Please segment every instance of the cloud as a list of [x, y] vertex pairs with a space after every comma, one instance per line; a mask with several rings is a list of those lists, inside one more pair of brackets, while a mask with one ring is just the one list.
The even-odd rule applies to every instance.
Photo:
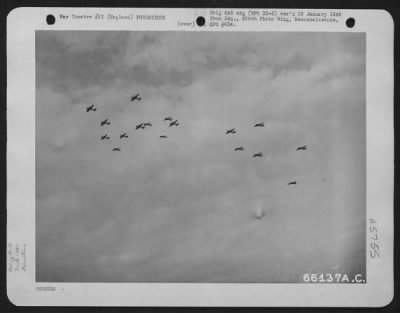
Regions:
[[[36, 148], [37, 279], [41, 281], [118, 281], [221, 282], [298, 281], [300, 274], [314, 266], [326, 271], [339, 262], [343, 268], [363, 270], [363, 263], [353, 262], [352, 247], [365, 246], [358, 236], [364, 229], [353, 221], [364, 214], [363, 192], [365, 133], [365, 38], [363, 34], [321, 33], [268, 33], [80, 32], [41, 32], [37, 35]], [[334, 241], [338, 225], [346, 225], [345, 237], [353, 244], [342, 246]], [[163, 120], [167, 115], [179, 119], [180, 127], [171, 127]], [[256, 221], [252, 214], [261, 207], [267, 212], [265, 218]], [[135, 125], [145, 121], [152, 122], [153, 127], [135, 131]], [[130, 102], [130, 95], [141, 93], [142, 101]], [[94, 103], [98, 111], [86, 113], [85, 107]], [[295, 152], [296, 146], [307, 144], [307, 152]], [[107, 117], [111, 122], [111, 126], [103, 127], [98, 123]], [[236, 135], [226, 135], [224, 131], [235, 126]], [[265, 121], [265, 128], [255, 128], [253, 123]], [[252, 158], [252, 154], [263, 151], [264, 158]], [[99, 140], [106, 133], [112, 137], [109, 142]], [[298, 180], [298, 186], [286, 186], [289, 180]], [[128, 132], [129, 139], [118, 139], [122, 132]], [[121, 153], [112, 152], [112, 147], [121, 147]], [[244, 146], [244, 151], [234, 152], [236, 146]], [[359, 249], [358, 261], [363, 259], [363, 249]], [[298, 242], [314, 242], [308, 248]], [[167, 140], [160, 140], [159, 135], [168, 135]], [[327, 248], [326, 241], [336, 243]]]
[[104, 86], [108, 85], [114, 81], [117, 68], [114, 68], [114, 64], [118, 63], [118, 59], [122, 56], [124, 43], [128, 38], [126, 32], [110, 32], [104, 37], [101, 32], [69, 31], [63, 32], [62, 36], [57, 35], [56, 32], [36, 31], [36, 51], [37, 77], [36, 82], [38, 87], [46, 86], [50, 85], [54, 88], [64, 93], [68, 92], [72, 97], [76, 89], [87, 88], [94, 86]]

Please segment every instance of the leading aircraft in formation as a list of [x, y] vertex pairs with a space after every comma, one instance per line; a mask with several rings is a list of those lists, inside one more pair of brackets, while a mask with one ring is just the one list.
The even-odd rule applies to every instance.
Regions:
[[245, 149], [242, 147], [238, 147], [233, 150], [235, 151], [242, 151]]
[[298, 183], [295, 181], [291, 181], [293, 182], [289, 182], [288, 185], [295, 185]]
[[91, 105], [87, 107], [86, 108], [86, 112], [94, 111], [95, 112], [97, 110], [94, 105], [93, 103], [92, 105]]
[[227, 129], [226, 134], [235, 134], [236, 132], [235, 128], [233, 128], [228, 130]]
[[112, 151], [121, 151], [121, 149], [119, 148], [113, 148]]
[[256, 127], [264, 127], [264, 122], [259, 122], [261, 123], [257, 123], [253, 126]]
[[303, 150], [307, 150], [307, 146], [305, 145], [303, 146], [301, 146], [296, 149], [296, 151]]
[[261, 152], [254, 154], [253, 157], [263, 157], [263, 153]]
[[140, 94], [139, 93], [135, 95], [133, 96], [132, 96], [130, 101], [132, 102], [136, 100], [139, 101], [141, 100]]

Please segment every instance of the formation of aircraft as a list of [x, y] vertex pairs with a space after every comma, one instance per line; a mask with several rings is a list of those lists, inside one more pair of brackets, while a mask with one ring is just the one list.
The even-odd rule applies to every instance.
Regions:
[[97, 110], [94, 105], [93, 103], [92, 105], [91, 105], [87, 107], [86, 108], [86, 112], [90, 112], [91, 111], [95, 112]]
[[139, 93], [135, 94], [137, 95], [132, 96], [130, 101], [132, 102], [136, 100], [139, 101], [141, 100], [141, 98]]
[[109, 125], [111, 124], [108, 119], [106, 119], [100, 122], [101, 127], [102, 126]]
[[[149, 122], [144, 122], [137, 125], [136, 126], [135, 130], [141, 129], [145, 129], [145, 127], [151, 127], [153, 123]], [[172, 117], [167, 117], [163, 120], [168, 121], [173, 121], [169, 126], [177, 126], [179, 125], [178, 120], [174, 121]], [[131, 102], [135, 101], [139, 101], [142, 100], [142, 99], [139, 93], [135, 94], [135, 95], [131, 96], [130, 100]], [[101, 127], [108, 125], [112, 125], [111, 124], [110, 120], [107, 118], [99, 122]], [[93, 111], [93, 112], [97, 111], [97, 109], [94, 104], [90, 105], [86, 107], [86, 112], [88, 112]], [[102, 141], [105, 140], [110, 140], [110, 136], [107, 134], [105, 134], [100, 137]], [[125, 132], [121, 134], [120, 133], [119, 138], [122, 139], [128, 138], [128, 134]], [[121, 148], [117, 147], [116, 147], [111, 150], [114, 151], [121, 151]], [[167, 136], [165, 135], [161, 135], [160, 138], [167, 138]]]
[[[170, 116], [164, 118], [164, 121], [169, 121], [169, 127], [175, 126], [179, 126], [179, 122], [176, 118], [175, 120]], [[149, 122], [143, 122], [135, 126], [135, 130], [141, 129], [145, 129], [145, 127], [151, 127], [153, 123]], [[92, 105], [86, 107], [86, 113], [91, 111], [95, 112], [97, 110], [93, 103]], [[107, 117], [106, 119], [100, 122], [100, 126], [111, 125], [111, 123]], [[140, 94], [137, 94], [131, 97], [131, 102], [136, 101], [134, 100], [140, 101], [141, 99]], [[236, 128], [226, 130], [226, 134], [236, 134]], [[307, 150], [307, 145], [296, 147], [296, 151]], [[110, 135], [106, 134], [101, 136], [101, 140], [110, 140]], [[255, 124], [254, 123], [254, 127], [264, 127], [264, 122], [259, 122]], [[119, 139], [128, 138], [127, 132], [120, 134]], [[234, 151], [244, 151], [244, 146], [240, 146], [235, 148], [234, 147]], [[259, 157], [263, 157], [263, 152], [253, 154], [253, 158]], [[296, 185], [298, 181], [290, 181], [287, 185]], [[114, 151], [121, 151], [120, 147], [116, 147], [111, 150]], [[159, 137], [164, 139], [168, 138], [167, 135], [160, 135]], [[263, 214], [258, 218], [261, 218], [265, 215]], [[322, 180], [325, 181], [325, 179]]]
[[109, 140], [110, 138], [106, 133], [105, 135], [101, 136], [101, 140]]
[[[167, 116], [162, 120], [168, 122], [168, 127], [179, 126], [179, 121], [171, 116]], [[260, 220], [264, 218], [266, 214], [263, 208], [260, 208], [253, 216], [254, 219]], [[135, 126], [135, 130], [143, 129], [153, 126], [151, 122], [143, 122]], [[96, 112], [97, 110], [94, 104], [90, 104], [92, 105], [86, 107], [86, 112]], [[131, 97], [131, 102], [142, 100], [139, 93]], [[108, 118], [100, 122], [100, 126], [112, 125]], [[296, 151], [306, 151], [308, 146], [304, 145], [296, 147]], [[236, 134], [236, 128], [232, 128], [227, 130], [226, 130], [225, 134]], [[259, 152], [252, 155], [253, 158], [263, 158], [263, 152]], [[254, 124], [254, 128], [260, 127], [264, 127], [264, 122], [258, 122]], [[110, 140], [110, 136], [108, 134], [104, 134], [101, 138], [101, 140]], [[128, 138], [127, 132], [125, 132], [121, 134], [119, 136], [120, 139]], [[243, 151], [246, 149], [242, 146], [237, 146], [239, 147], [234, 148], [234, 151]], [[289, 186], [293, 185], [293, 186], [297, 185], [297, 180], [287, 182]], [[114, 152], [121, 152], [121, 147], [113, 147], [112, 150]], [[166, 135], [160, 135], [159, 138], [163, 139], [167, 139], [169, 137]], [[324, 182], [327, 180], [323, 177], [322, 181]]]
[[[225, 134], [235, 134], [237, 129], [233, 128], [231, 129], [226, 130]], [[258, 122], [254, 124], [254, 127], [265, 127], [264, 122]], [[263, 152], [258, 152], [260, 153], [256, 153], [251, 157], [255, 158], [259, 157], [259, 158], [263, 157]], [[305, 145], [303, 146], [301, 146], [297, 147], [296, 151], [305, 150], [307, 150], [307, 146]], [[244, 147], [241, 146], [239, 147], [234, 148], [234, 151], [244, 151]], [[297, 183], [296, 181], [292, 181], [287, 184], [289, 185], [296, 185]]]

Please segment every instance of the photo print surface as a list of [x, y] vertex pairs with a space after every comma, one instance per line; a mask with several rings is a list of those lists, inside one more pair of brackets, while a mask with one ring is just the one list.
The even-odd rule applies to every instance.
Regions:
[[365, 33], [253, 32], [36, 31], [36, 282], [278, 283], [303, 283], [305, 274], [346, 274], [351, 279], [359, 274], [366, 280], [366, 253], [365, 152], [366, 60]]

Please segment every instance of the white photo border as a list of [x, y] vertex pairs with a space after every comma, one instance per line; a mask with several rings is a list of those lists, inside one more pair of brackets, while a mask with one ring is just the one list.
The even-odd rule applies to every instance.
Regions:
[[[369, 307], [381, 307], [390, 303], [393, 297], [393, 221], [394, 152], [393, 95], [394, 91], [393, 58], [394, 22], [389, 13], [383, 10], [334, 10], [342, 13], [338, 23], [305, 22], [301, 23], [266, 23], [254, 22], [238, 23], [237, 27], [222, 29], [210, 28], [207, 23], [202, 27], [177, 27], [178, 18], [195, 21], [198, 16], [204, 16], [207, 21], [211, 9], [111, 8], [17, 8], [10, 12], [7, 19], [7, 190], [7, 262], [9, 267], [15, 246], [24, 251], [24, 268], [17, 271], [7, 271], [7, 294], [12, 303], [19, 306], [234, 306], [262, 306]], [[119, 283], [36, 283], [35, 277], [35, 54], [35, 30], [79, 30], [230, 31], [343, 32], [366, 32], [366, 165], [367, 223], [366, 227], [367, 263], [367, 282], [363, 284], [276, 283], [266, 284]], [[96, 13], [122, 15], [132, 14], [165, 15], [167, 19], [130, 21], [59, 20], [53, 25], [46, 25], [46, 15], [51, 14], [57, 17], [61, 14], [92, 14]], [[370, 257], [372, 241], [369, 220], [374, 220], [379, 231], [380, 258]], [[347, 28], [345, 21], [352, 16], [356, 22], [355, 28]], [[332, 11], [324, 9], [314, 11], [323, 12]], [[252, 9], [259, 12], [264, 9]]]

